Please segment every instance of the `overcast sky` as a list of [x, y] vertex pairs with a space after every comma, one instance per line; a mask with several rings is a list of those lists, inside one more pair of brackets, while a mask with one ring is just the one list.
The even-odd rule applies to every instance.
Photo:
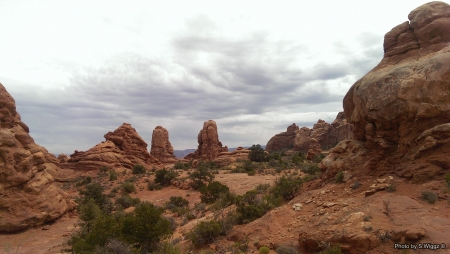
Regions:
[[171, 143], [176, 150], [196, 148], [198, 133], [206, 120], [213, 119], [218, 123], [220, 141], [229, 147], [265, 144], [274, 135], [285, 130], [289, 124], [311, 127], [319, 118], [331, 122], [342, 109], [342, 99], [352, 84], [379, 63], [383, 55], [383, 36], [395, 26], [407, 20], [410, 11], [427, 2], [411, 0], [381, 1], [298, 1], [186, 1], [0, 1], [0, 81], [15, 99], [18, 110], [36, 142], [55, 154], [62, 153], [70, 154], [75, 150], [86, 150], [104, 140], [104, 134], [115, 129], [125, 122], [130, 123], [150, 146], [152, 131], [158, 124], [168, 129]]

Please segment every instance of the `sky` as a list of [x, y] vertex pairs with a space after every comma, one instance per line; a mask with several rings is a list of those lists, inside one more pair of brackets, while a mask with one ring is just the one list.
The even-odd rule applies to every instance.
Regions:
[[378, 64], [383, 56], [383, 37], [393, 27], [407, 20], [409, 12], [427, 2], [412, 0], [380, 1], [343, 0], [339, 1], [288, 1], [192, 1], [186, 0], [168, 1], [23, 1], [0, 1], [0, 82], [15, 99], [17, 109], [35, 141], [55, 154], [63, 153], [70, 154], [75, 150], [85, 151], [104, 140], [104, 134], [117, 128], [123, 123], [130, 123], [150, 146], [153, 129], [159, 125], [169, 130], [169, 139], [176, 151], [197, 147], [197, 135], [206, 120], [216, 120], [220, 141], [229, 147], [248, 146], [255, 144], [265, 145], [272, 136], [285, 130], [291, 123], [310, 128], [319, 118], [331, 123], [339, 111], [343, 111], [342, 100], [351, 85]]

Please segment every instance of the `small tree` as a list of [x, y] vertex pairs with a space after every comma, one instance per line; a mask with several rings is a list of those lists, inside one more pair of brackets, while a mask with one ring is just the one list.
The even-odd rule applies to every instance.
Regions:
[[154, 182], [157, 183], [161, 184], [162, 186], [166, 186], [170, 185], [172, 180], [176, 178], [178, 175], [179, 174], [175, 171], [171, 170], [169, 171], [165, 169], [160, 169], [162, 170], [157, 170], [155, 174], [155, 178]]
[[251, 145], [253, 146], [250, 148], [249, 147], [250, 152], [248, 156], [251, 161], [260, 162], [266, 162], [269, 160], [269, 156], [259, 144], [255, 145]]
[[193, 243], [195, 247], [200, 247], [206, 244], [208, 244], [214, 242], [215, 237], [219, 236], [221, 234], [222, 230], [221, 226], [220, 225], [217, 221], [212, 220], [210, 221], [202, 221], [198, 224], [187, 234], [187, 238]]
[[193, 188], [195, 189], [199, 189], [206, 184], [203, 182], [211, 182], [214, 178], [215, 177], [211, 172], [208, 163], [201, 162], [197, 165], [197, 169], [192, 173], [191, 173], [190, 177], [193, 181]]
[[282, 197], [286, 200], [290, 200], [294, 198], [296, 194], [301, 187], [303, 182], [301, 178], [299, 177], [294, 177], [290, 176], [286, 177], [284, 176], [282, 177], [277, 179], [273, 188], [272, 191], [275, 196]]
[[137, 164], [133, 166], [132, 171], [133, 174], [142, 174], [146, 172], [146, 170], [144, 166], [140, 164]]
[[214, 181], [205, 186], [201, 187], [200, 190], [201, 195], [200, 197], [202, 202], [208, 204], [213, 203], [220, 198], [221, 195], [226, 195], [224, 194], [229, 193], [229, 187], [216, 181]]

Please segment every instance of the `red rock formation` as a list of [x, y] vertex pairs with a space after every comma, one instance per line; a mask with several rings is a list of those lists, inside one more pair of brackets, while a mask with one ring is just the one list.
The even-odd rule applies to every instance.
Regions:
[[293, 124], [287, 127], [287, 131], [286, 132], [282, 132], [272, 137], [268, 142], [265, 148], [266, 151], [275, 151], [280, 150], [286, 148], [290, 148], [294, 147], [294, 141], [296, 133], [299, 129], [299, 128], [294, 122]]
[[315, 159], [314, 158], [322, 153], [321, 147], [319, 143], [316, 138], [311, 138], [310, 141], [309, 148], [306, 157], [306, 159], [311, 160]]
[[64, 167], [79, 170], [94, 170], [98, 169], [102, 166], [106, 166], [112, 168], [131, 168], [136, 164], [141, 164], [149, 168], [154, 164], [158, 164], [160, 162], [147, 151], [147, 144], [130, 124], [124, 123], [113, 132], [109, 132], [104, 135], [106, 141], [100, 143], [85, 152], [76, 150], [70, 157], [67, 163], [61, 164]]
[[188, 154], [184, 159], [197, 159], [212, 160], [217, 157], [218, 157], [221, 152], [228, 152], [227, 146], [223, 147], [221, 142], [219, 140], [218, 135], [218, 131], [217, 127], [216, 122], [212, 120], [207, 120], [209, 121], [204, 122], [203, 129], [199, 131], [198, 138], [198, 149], [193, 153]]
[[174, 150], [169, 140], [169, 136], [168, 131], [164, 128], [160, 126], [157, 126], [153, 131], [152, 138], [152, 142], [150, 154], [159, 160], [159, 161], [167, 163], [168, 162], [175, 162], [176, 158], [174, 154]]
[[213, 162], [215, 162], [218, 167], [223, 167], [233, 163], [237, 161], [238, 160], [248, 160], [248, 155], [250, 152], [250, 150], [242, 148], [243, 147], [238, 147], [237, 149], [231, 152], [221, 152], [218, 157], [213, 160]]
[[345, 96], [343, 103], [347, 121], [354, 125], [354, 140], [341, 142], [320, 164], [321, 169], [325, 171], [325, 176], [331, 178], [337, 171], [349, 169], [364, 174], [370, 173], [381, 174], [390, 171], [402, 176], [418, 181], [424, 181], [444, 172], [450, 168], [450, 103], [450, 5], [442, 2], [431, 2], [415, 9], [408, 16], [410, 21], [397, 26], [385, 35], [384, 46], [385, 56], [378, 65], [353, 85]]
[[28, 134], [29, 130], [27, 125], [21, 121], [20, 115], [16, 111], [15, 101], [6, 90], [2, 84], [0, 84], [0, 118], [1, 122], [0, 133], [0, 232], [12, 232], [22, 230], [28, 227], [42, 224], [56, 219], [62, 215], [74, 205], [65, 192], [53, 184], [54, 180], [51, 174], [59, 170], [58, 166], [54, 164], [58, 162], [55, 156], [49, 154], [46, 149], [34, 143], [33, 138]]

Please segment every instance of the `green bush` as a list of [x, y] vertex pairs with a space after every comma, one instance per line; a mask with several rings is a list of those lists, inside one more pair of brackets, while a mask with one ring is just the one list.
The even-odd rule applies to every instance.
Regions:
[[103, 188], [100, 184], [96, 183], [91, 183], [86, 185], [85, 189], [80, 190], [79, 192], [80, 196], [77, 202], [81, 205], [86, 204], [92, 198], [102, 211], [106, 212], [110, 212], [112, 207], [111, 204], [111, 200], [104, 194], [103, 193], [104, 189]]
[[298, 254], [298, 252], [295, 248], [283, 245], [279, 246], [276, 250], [276, 253], [279, 254]]
[[239, 224], [245, 224], [257, 219], [261, 217], [265, 214], [271, 209], [279, 205], [280, 203], [280, 199], [270, 195], [266, 195], [262, 196], [256, 190], [252, 190], [247, 192], [243, 195], [237, 197], [236, 202], [236, 207], [237, 217], [236, 219]]
[[175, 169], [188, 169], [192, 167], [191, 164], [192, 163], [184, 163], [180, 161], [177, 161], [174, 166]]
[[162, 186], [158, 184], [157, 184], [154, 182], [148, 182], [147, 187], [147, 189], [151, 191], [158, 190], [162, 189]]
[[132, 171], [133, 174], [142, 174], [146, 172], [146, 170], [144, 166], [140, 164], [137, 164], [133, 166]]
[[195, 189], [199, 189], [206, 184], [204, 183], [206, 182], [210, 182], [214, 179], [215, 175], [211, 173], [211, 168], [213, 167], [210, 163], [204, 162], [200, 162], [197, 166], [196, 170], [189, 175], [189, 176], [193, 181], [192, 187]]
[[172, 180], [176, 178], [178, 175], [177, 171], [162, 169], [161, 170], [157, 170], [155, 173], [155, 183], [158, 183], [162, 185], [162, 186], [166, 186], [170, 185]]
[[269, 248], [264, 246], [264, 247], [259, 248], [259, 254], [267, 254], [271, 251], [270, 250]]
[[173, 206], [181, 207], [185, 207], [189, 205], [189, 201], [180, 196], [171, 196], [168, 203], [175, 205]]
[[[334, 246], [327, 246], [326, 249], [318, 253], [319, 254], [341, 254], [343, 253], [339, 244], [338, 244]], [[365, 230], [368, 231], [370, 230]]]
[[300, 177], [288, 176], [283, 176], [280, 178], [276, 179], [275, 184], [272, 190], [272, 193], [277, 197], [282, 197], [286, 200], [290, 200], [294, 198], [296, 194], [300, 189], [302, 185], [303, 181]]
[[86, 176], [88, 177], [83, 178], [75, 184], [77, 187], [81, 186], [86, 185], [92, 182], [92, 178], [90, 176]]
[[265, 162], [269, 161], [269, 156], [259, 144], [255, 145], [251, 145], [253, 146], [249, 148], [250, 151], [248, 156], [251, 161], [260, 162]]
[[221, 195], [228, 193], [229, 193], [229, 187], [216, 181], [214, 181], [205, 186], [201, 187], [200, 189], [201, 197], [200, 195], [201, 201], [202, 202], [208, 204], [209, 204], [213, 203], [219, 199]]
[[426, 200], [428, 203], [433, 204], [437, 201], [438, 197], [436, 193], [429, 191], [423, 191], [422, 194], [422, 199]]
[[123, 192], [128, 194], [136, 191], [135, 185], [131, 182], [124, 182], [121, 186]]
[[141, 202], [139, 198], [133, 198], [131, 197], [127, 194], [123, 194], [123, 195], [115, 200], [116, 205], [120, 205], [122, 208], [126, 208], [137, 205], [138, 204]]
[[215, 238], [219, 236], [221, 234], [222, 230], [221, 226], [220, 225], [217, 221], [212, 220], [210, 221], [202, 221], [193, 228], [187, 235], [187, 239], [189, 239], [193, 244], [197, 248], [205, 245], [214, 242]]
[[103, 176], [106, 175], [107, 175], [107, 174], [109, 170], [110, 169], [106, 166], [101, 166], [99, 170], [99, 175]]
[[445, 180], [447, 184], [447, 185], [450, 189], [450, 173], [447, 173], [445, 176]]
[[344, 175], [343, 171], [338, 172], [335, 176], [335, 182], [338, 183], [342, 183], [343, 181]]
[[320, 170], [318, 166], [318, 164], [314, 163], [306, 165], [300, 170], [303, 172], [309, 175], [315, 175], [316, 173], [320, 172]]
[[113, 169], [111, 171], [110, 169], [109, 176], [109, 180], [112, 181], [116, 180], [118, 179], [118, 175], [116, 171]]

